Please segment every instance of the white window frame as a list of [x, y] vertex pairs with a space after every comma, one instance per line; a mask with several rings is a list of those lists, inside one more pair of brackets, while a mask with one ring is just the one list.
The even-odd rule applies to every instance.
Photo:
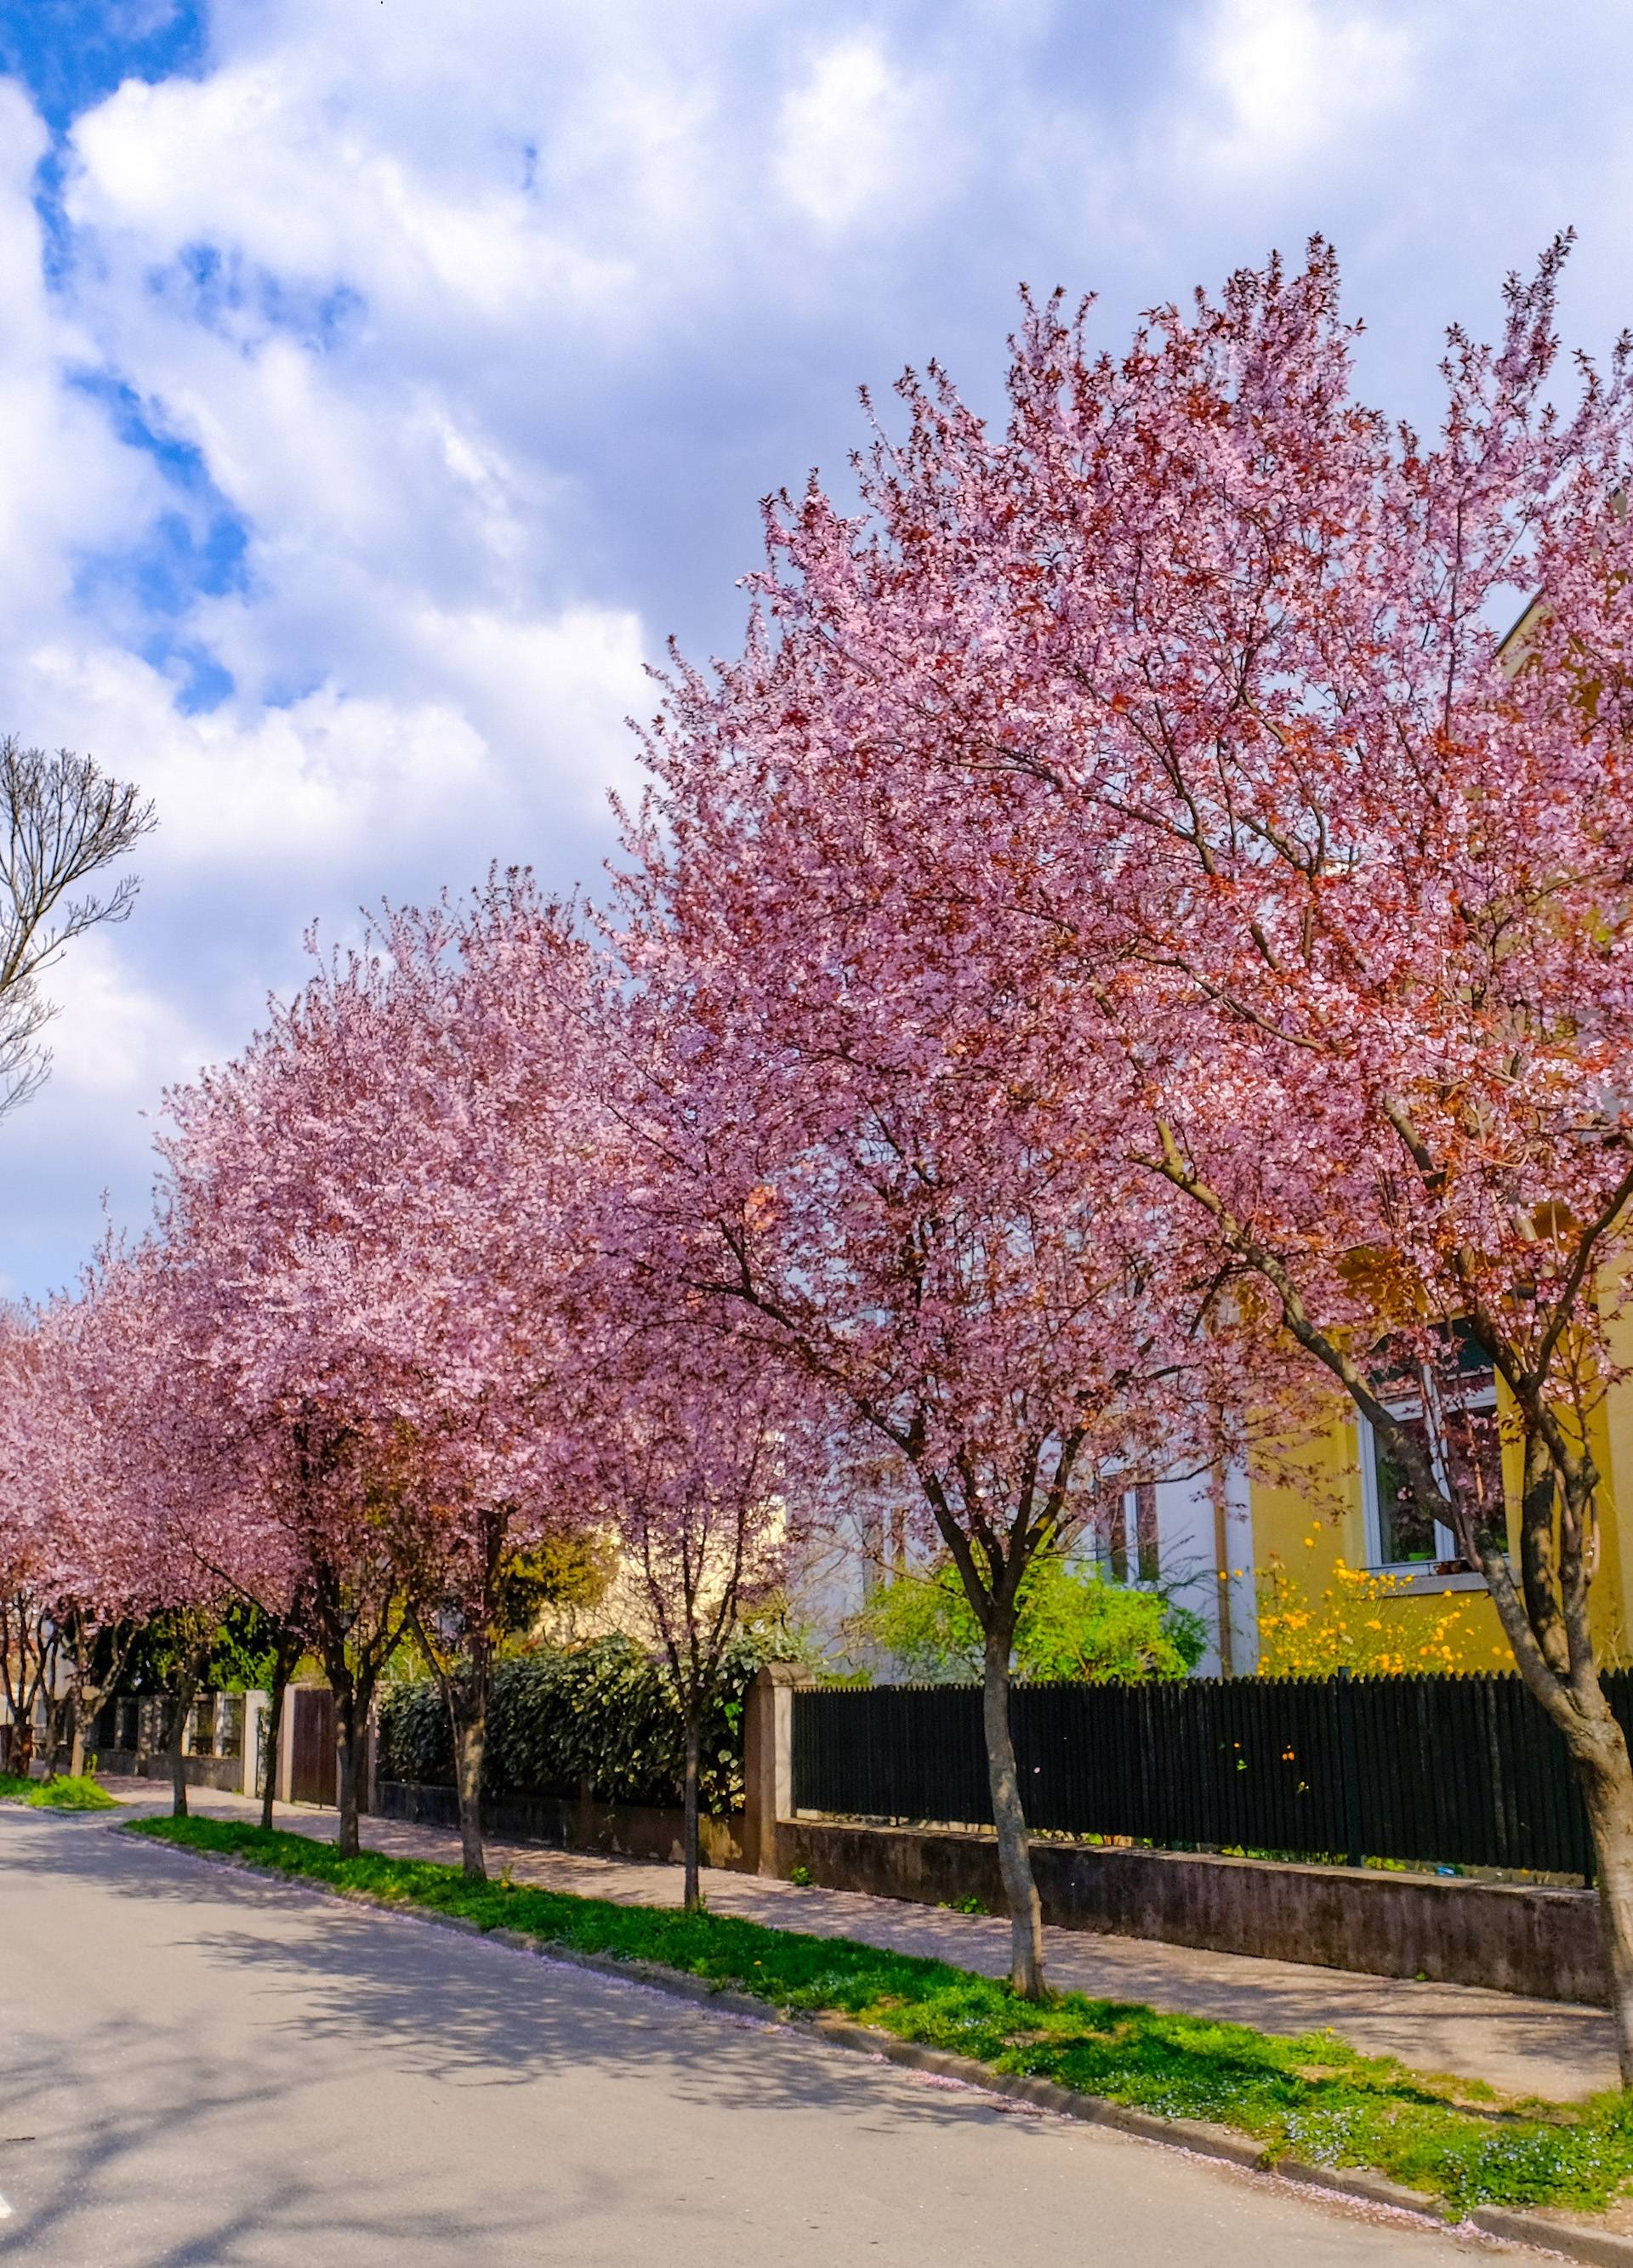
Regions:
[[[1371, 1572], [1414, 1576], [1430, 1575], [1451, 1563], [1459, 1573], [1464, 1572], [1461, 1549], [1452, 1530], [1440, 1520], [1434, 1522], [1435, 1559], [1425, 1561], [1385, 1559], [1383, 1550], [1383, 1514], [1378, 1494], [1375, 1430], [1363, 1414], [1356, 1412], [1367, 1568]], [[1387, 1399], [1381, 1404], [1393, 1418], [1417, 1418], [1428, 1409], [1431, 1418], [1428, 1432], [1434, 1476], [1442, 1491], [1449, 1491], [1441, 1399], [1432, 1375], [1424, 1370], [1421, 1395]], [[1459, 1399], [1458, 1408], [1473, 1411], [1496, 1410], [1495, 1379], [1490, 1386]]]

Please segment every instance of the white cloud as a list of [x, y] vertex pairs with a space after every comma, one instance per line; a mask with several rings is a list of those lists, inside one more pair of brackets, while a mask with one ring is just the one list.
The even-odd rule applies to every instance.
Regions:
[[784, 96], [774, 174], [784, 196], [823, 232], [836, 235], [862, 225], [880, 232], [898, 228], [905, 218], [917, 218], [945, 192], [956, 177], [950, 129], [929, 85], [892, 65], [873, 37], [860, 33], [837, 39], [817, 55], [804, 79]]
[[[450, 880], [465, 882], [514, 842], [518, 807], [545, 806], [593, 829], [602, 816], [606, 787], [626, 777], [630, 761], [623, 720], [644, 693], [639, 626], [633, 616], [580, 608], [541, 622], [423, 608], [394, 626], [411, 655], [392, 695], [323, 684], [282, 707], [231, 701], [203, 715], [177, 714], [173, 681], [136, 656], [79, 642], [40, 645], [0, 674], [35, 737], [59, 738], [95, 753], [107, 768], [137, 779], [157, 803], [161, 829], [145, 862], [159, 876], [252, 874], [262, 887], [327, 894], [336, 879], [417, 864], [427, 840], [440, 843]], [[292, 932], [314, 909], [297, 896], [291, 907]]]
[[160, 1089], [194, 1074], [210, 1053], [209, 1042], [171, 998], [137, 978], [119, 952], [116, 932], [100, 931], [88, 933], [48, 975], [43, 986], [59, 1012], [48, 1030], [55, 1103], [60, 1110], [89, 1101], [102, 1109], [117, 1101], [133, 1114], [156, 1100]]
[[265, 60], [228, 67], [203, 81], [129, 82], [78, 127], [71, 207], [78, 219], [136, 254], [166, 260], [188, 246], [230, 247], [244, 264], [248, 304], [224, 320], [229, 334], [253, 340], [260, 329], [254, 285], [270, 277], [324, 288], [344, 278], [365, 289], [381, 311], [415, 328], [448, 318], [506, 328], [544, 308], [588, 308], [623, 298], [632, 281], [627, 268], [565, 240], [522, 186], [519, 157], [509, 181], [439, 182], [410, 154], [385, 146], [365, 116], [336, 114], [321, 87]]
[[70, 598], [78, 557], [84, 550], [136, 537], [158, 505], [159, 486], [147, 462], [117, 443], [103, 409], [68, 380], [75, 370], [96, 357], [91, 337], [48, 295], [42, 272], [40, 223], [32, 203], [33, 172], [47, 146], [45, 134], [18, 89], [0, 79], [0, 302], [6, 313], [0, 332], [0, 601], [10, 642], [57, 616]]
[[[1572, 289], [1607, 331], [1625, 318], [1629, 163], [1617, 95], [1633, 65], [1633, 17], [1592, 0], [1558, 0], [1547, 40], [1517, 0], [952, 0], [936, 11], [839, 0], [813, 15], [759, 0], [495, 0], [452, 14], [446, 0], [211, 0], [208, 52], [194, 75], [128, 84], [78, 121], [65, 151], [70, 263], [50, 288], [33, 191], [45, 133], [14, 86], [0, 81], [0, 726], [91, 748], [159, 798], [137, 917], [91, 956], [55, 1085], [4, 1134], [33, 1197], [13, 1242], [82, 1246], [96, 1187], [145, 1185], [136, 1092], [190, 1047], [219, 1050], [299, 968], [299, 932], [318, 913], [330, 934], [358, 902], [466, 880], [493, 858], [538, 858], [553, 885], [589, 871], [608, 840], [601, 799], [632, 762], [622, 718], [654, 703], [639, 666], [673, 620], [729, 651], [742, 616], [732, 578], [755, 560], [754, 498], [858, 439], [851, 387], [938, 353], [990, 408], [1016, 281], [1105, 290], [1104, 335], [1115, 343], [1132, 313], [1321, 227], [1358, 254], [1355, 306], [1381, 318], [1361, 351], [1419, 380], [1445, 316], [1488, 320], [1498, 277], [1570, 218], [1585, 232]], [[188, 480], [129, 443], [84, 373], [129, 389], [150, 424], [196, 453]], [[188, 577], [218, 513], [243, 526], [241, 574]], [[178, 703], [201, 655], [231, 674], [231, 691], [205, 714]], [[173, 0], [109, 0], [127, 36], [170, 19]]]
[[1278, 168], [1322, 150], [1332, 151], [1357, 121], [1398, 107], [1410, 89], [1414, 40], [1404, 26], [1374, 12], [1330, 4], [1330, 0], [1217, 0], [1202, 48], [1206, 76], [1224, 103], [1224, 118], [1203, 131], [1202, 148], [1217, 162], [1249, 172]]

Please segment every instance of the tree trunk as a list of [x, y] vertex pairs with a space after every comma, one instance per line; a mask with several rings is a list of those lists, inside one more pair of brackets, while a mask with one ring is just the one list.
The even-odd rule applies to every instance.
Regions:
[[70, 1706], [70, 1772], [78, 1778], [85, 1770], [87, 1744], [91, 1730], [112, 1697], [123, 1666], [122, 1656], [110, 1676], [97, 1683], [81, 1680], [72, 1693]]
[[189, 1668], [180, 1672], [170, 1726], [168, 1744], [173, 1792], [173, 1817], [181, 1818], [189, 1815], [183, 1748], [186, 1722], [196, 1692], [200, 1673]]
[[265, 1779], [262, 1793], [260, 1826], [268, 1831], [273, 1828], [281, 1728], [286, 1694], [294, 1663], [280, 1646], [275, 1657], [267, 1716]]
[[1603, 1721], [1584, 1727], [1582, 1735], [1570, 1740], [1592, 1835], [1602, 1940], [1622, 2086], [1633, 2089], [1633, 1767], [1623, 1733], [1607, 1710]]
[[336, 1845], [341, 1857], [357, 1857], [360, 1851], [358, 1768], [363, 1743], [358, 1726], [354, 1696], [336, 1694], [336, 1798], [338, 1816]]
[[1009, 1723], [1009, 1658], [1013, 1637], [1013, 1620], [1000, 1624], [994, 1615], [986, 1635], [984, 1653], [983, 1712], [992, 1801], [1001, 1877], [1011, 1918], [1012, 1937], [1011, 1982], [1016, 1992], [1030, 2000], [1046, 1997], [1040, 1903], [1031, 1864], [1029, 1839]]
[[466, 1880], [486, 1881], [482, 1814], [482, 1784], [486, 1732], [485, 1693], [466, 1697], [454, 1727], [456, 1783], [459, 1800], [462, 1871]]
[[699, 1873], [699, 1740], [698, 1710], [695, 1702], [689, 1705], [686, 1714], [683, 1843], [683, 1907], [688, 1913], [698, 1911], [700, 1902]]
[[58, 1762], [65, 1734], [71, 1740], [76, 1719], [71, 1692], [50, 1695], [48, 1699], [45, 1731], [45, 1749], [48, 1777], [55, 1775], [58, 1769]]

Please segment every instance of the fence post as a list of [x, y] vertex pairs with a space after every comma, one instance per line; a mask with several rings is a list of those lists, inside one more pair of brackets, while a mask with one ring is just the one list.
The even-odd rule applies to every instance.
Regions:
[[793, 1689], [812, 1682], [803, 1664], [780, 1662], [762, 1666], [749, 1687], [744, 1704], [744, 1863], [747, 1870], [769, 1875], [780, 1874], [777, 1823], [793, 1811]]
[[270, 1705], [270, 1696], [262, 1689], [247, 1689], [243, 1696], [241, 1793], [253, 1799], [259, 1795], [258, 1771], [263, 1720]]
[[1333, 1691], [1347, 1864], [1357, 1869], [1364, 1865], [1364, 1854], [1360, 1846], [1362, 1839], [1362, 1810], [1358, 1746], [1350, 1670], [1343, 1665], [1335, 1671]]
[[295, 1723], [298, 1690], [292, 1681], [285, 1688], [277, 1755], [269, 1760], [273, 1777], [275, 1802], [288, 1804], [291, 1800]]

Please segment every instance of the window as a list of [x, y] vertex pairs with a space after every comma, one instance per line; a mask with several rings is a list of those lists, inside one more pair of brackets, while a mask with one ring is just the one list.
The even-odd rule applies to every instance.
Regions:
[[1120, 1585], [1128, 1582], [1132, 1572], [1140, 1583], [1154, 1583], [1159, 1579], [1160, 1561], [1156, 1494], [1155, 1484], [1144, 1483], [1118, 1492], [1112, 1499], [1106, 1535], [1106, 1554], [1111, 1579]]
[[[1391, 1375], [1383, 1404], [1422, 1447], [1443, 1491], [1472, 1506], [1476, 1531], [1505, 1547], [1507, 1531], [1494, 1373], [1479, 1351], [1459, 1334], [1456, 1373], [1449, 1381], [1423, 1366], [1404, 1365]], [[1403, 1465], [1364, 1418], [1358, 1420], [1368, 1560], [1373, 1566], [1451, 1573], [1469, 1566], [1452, 1530], [1417, 1505]]]

